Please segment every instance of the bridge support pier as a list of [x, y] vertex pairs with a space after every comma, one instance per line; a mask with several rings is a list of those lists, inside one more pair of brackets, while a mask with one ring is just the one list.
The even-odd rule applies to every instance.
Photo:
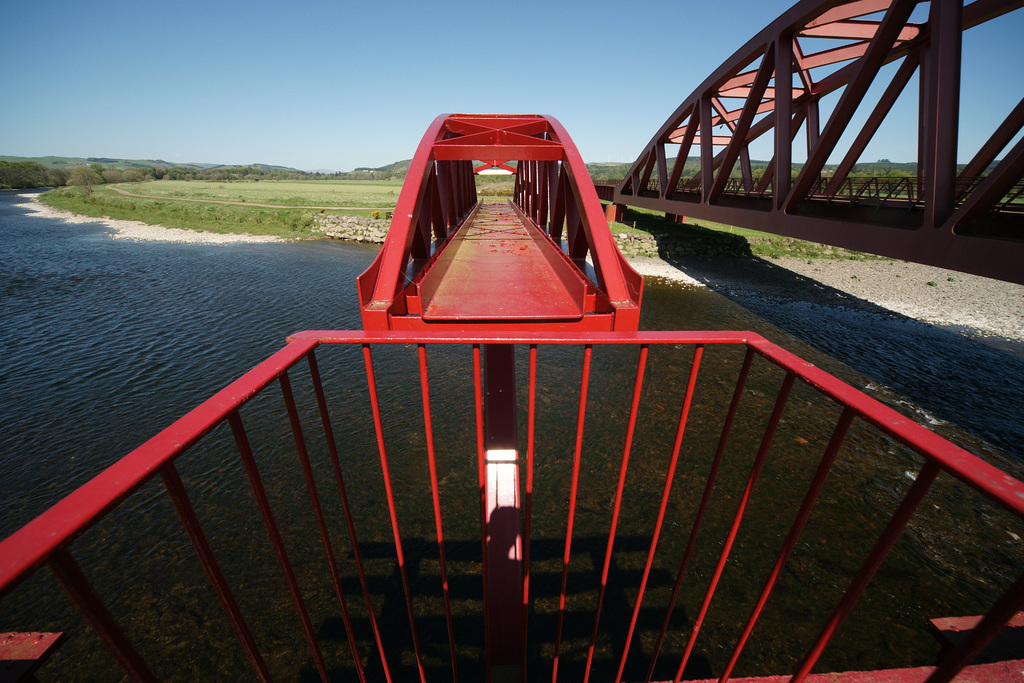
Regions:
[[625, 205], [613, 203], [605, 205], [605, 214], [608, 222], [620, 222], [624, 219]]
[[488, 667], [488, 680], [492, 683], [517, 682], [521, 680], [524, 641], [523, 560], [516, 411], [514, 346], [510, 344], [489, 344], [484, 347], [484, 369], [485, 487], [486, 491], [484, 573], [486, 640]]

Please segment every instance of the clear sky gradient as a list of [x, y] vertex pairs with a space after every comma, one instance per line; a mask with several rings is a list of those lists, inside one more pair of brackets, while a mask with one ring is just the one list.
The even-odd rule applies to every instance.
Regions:
[[[587, 162], [632, 161], [676, 106], [733, 52], [793, 4], [788, 0], [569, 2], [521, 0], [515, 3], [392, 0], [265, 2], [260, 0], [136, 1], [2, 0], [0, 7], [0, 63], [5, 68], [0, 106], [0, 155], [109, 157], [231, 164], [261, 163], [343, 171], [410, 158], [427, 125], [441, 112], [552, 114], [564, 124]], [[964, 35], [963, 111], [961, 125], [961, 156], [972, 153], [1024, 94], [1024, 11], [1020, 10]], [[897, 123], [882, 129], [863, 160], [914, 161], [917, 131]]]

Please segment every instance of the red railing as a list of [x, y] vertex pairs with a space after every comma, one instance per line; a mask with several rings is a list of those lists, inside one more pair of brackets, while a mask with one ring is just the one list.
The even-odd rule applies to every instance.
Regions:
[[[1024, 483], [757, 335], [744, 332], [693, 332], [480, 334], [317, 331], [301, 333], [278, 352], [0, 543], [0, 592], [8, 627], [21, 625], [12, 592], [44, 565], [51, 569], [75, 605], [129, 676], [140, 681], [174, 675], [175, 669], [159, 671], [142, 656], [162, 644], [129, 636], [136, 620], [113, 617], [110, 603], [128, 600], [140, 611], [153, 602], [138, 593], [131, 563], [80, 567], [76, 539], [137, 496], [147, 482], [158, 477], [170, 501], [249, 665], [260, 680], [269, 680], [282, 663], [249, 624], [266, 619], [239, 605], [239, 580], [221, 567], [239, 559], [217, 557], [196, 507], [197, 490], [228, 489], [224, 465], [199, 478], [179, 475], [181, 456], [227, 428], [263, 525], [308, 649], [304, 658], [292, 646], [284, 659], [292, 675], [309, 661], [325, 681], [342, 666], [360, 679], [481, 678], [472, 668], [484, 657], [476, 612], [482, 609], [479, 564], [488, 554], [466, 540], [464, 518], [478, 513], [452, 490], [463, 471], [452, 465], [440, 476], [438, 454], [453, 460], [459, 448], [475, 454], [477, 479], [461, 491], [479, 491], [479, 511], [485, 510], [482, 345], [525, 345], [519, 371], [526, 379], [522, 560], [524, 641], [522, 679], [572, 674], [583, 678], [634, 678], [657, 675], [659, 655], [670, 650], [675, 681], [692, 665], [698, 635], [713, 619], [712, 598], [741, 561], [744, 544], [768, 543], [772, 555], [741, 581], [760, 588], [759, 597], [731, 595], [718, 607], [727, 611], [742, 603], [747, 613], [720, 643], [733, 654], [713, 668], [728, 680], [768, 604], [793, 598], [793, 589], [777, 590], [820, 501], [826, 508], [845, 503], [822, 495], [832, 480], [850, 476], [847, 442], [875, 444], [879, 452], [868, 457], [869, 481], [884, 478], [895, 509], [855, 523], [862, 530], [881, 525], [865, 550], [850, 538], [832, 537], [829, 558], [854, 557], [859, 566], [843, 589], [819, 588], [822, 619], [792, 654], [794, 681], [808, 676], [909, 525], [937, 525], [909, 535], [945, 537], [944, 525], [965, 526], [961, 512], [921, 512], [922, 500], [939, 490], [942, 504], [980, 493], [984, 521], [1000, 516], [1001, 532], [1024, 537]], [[281, 474], [257, 465], [258, 444], [276, 441], [242, 420], [276, 383], [308, 500], [297, 507], [312, 514], [335, 606], [312, 604], [299, 585], [309, 582], [308, 564], [275, 511], [285, 496], [303, 495], [274, 485]], [[928, 680], [949, 681], [972, 660], [1024, 603], [1018, 548], [973, 548], [968, 555], [1006, 564], [979, 627], [943, 658]], [[368, 405], [383, 495], [369, 496], [360, 484], [359, 499], [380, 501], [374, 511], [351, 504], [356, 434], [367, 430], [363, 424], [332, 424], [331, 412], [364, 400]], [[436, 544], [438, 590], [426, 587], [424, 560], [410, 557], [410, 537], [400, 531], [422, 499], [434, 538], [416, 548]], [[780, 481], [804, 478], [776, 534], [745, 535], [756, 502], [784, 504]], [[337, 353], [365, 366], [366, 385], [341, 387], [329, 400], [318, 357]], [[445, 372], [473, 383], [462, 404], [438, 401], [437, 371], [428, 373], [428, 355], [441, 354]], [[395, 607], [381, 608], [381, 577], [391, 575], [400, 583], [409, 635], [401, 636], [380, 621], [392, 618]], [[310, 612], [342, 621], [351, 659], [337, 665], [338, 651], [325, 652], [323, 619]], [[385, 519], [392, 548], [384, 559], [380, 543], [360, 543], [357, 531], [368, 516]], [[407, 413], [422, 412], [422, 452], [396, 461], [388, 451], [411, 439]], [[777, 453], [775, 441], [780, 433], [823, 452], [797, 461]], [[580, 544], [601, 546], [589, 570], [569, 571]], [[607, 537], [596, 544], [579, 529], [581, 516], [600, 518]], [[403, 481], [420, 463], [429, 473], [429, 498]], [[418, 375], [418, 409], [413, 410], [393, 393]], [[540, 470], [568, 484], [552, 493], [534, 474]], [[611, 429], [617, 448], [595, 448], [594, 434]], [[361, 593], [361, 617], [353, 619], [345, 591]], [[609, 590], [632, 604], [609, 617]], [[570, 417], [559, 426], [537, 427], [549, 414], [561, 411]], [[454, 444], [450, 425], [466, 424], [467, 444]], [[682, 630], [677, 624], [684, 594], [692, 617]], [[695, 550], [709, 529], [721, 531], [708, 549]], [[653, 483], [652, 493], [637, 494], [635, 476]], [[649, 498], [651, 519], [641, 522], [636, 512]], [[645, 624], [654, 608], [664, 617], [654, 629]], [[434, 429], [442, 410], [455, 415], [439, 430]], [[747, 661], [766, 662], [763, 644]], [[542, 530], [561, 525], [566, 531], [559, 539]], [[330, 530], [344, 520], [344, 544]], [[795, 422], [808, 428], [797, 437], [787, 432]], [[969, 566], [968, 573], [988, 576], [986, 566]], [[114, 588], [96, 589], [88, 574]], [[593, 473], [614, 460], [603, 480]], [[381, 372], [391, 378], [381, 398]], [[674, 436], [655, 448], [661, 432]], [[775, 483], [759, 485], [771, 470]], [[556, 502], [541, 511], [540, 499]], [[200, 648], [227, 648], [207, 641]]]

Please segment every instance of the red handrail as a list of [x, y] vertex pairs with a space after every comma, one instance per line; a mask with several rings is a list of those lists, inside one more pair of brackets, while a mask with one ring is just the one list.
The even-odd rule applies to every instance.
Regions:
[[[590, 353], [601, 346], [628, 346], [640, 351], [611, 521], [601, 574], [584, 676], [589, 676], [621, 508], [622, 492], [641, 397], [648, 350], [654, 346], [695, 346], [673, 452], [665, 472], [661, 511], [650, 535], [646, 575], [664, 527], [664, 509], [674, 478], [673, 467], [706, 349], [725, 344], [748, 349], [701, 500], [658, 640], [664, 640], [675, 600], [715, 482], [716, 472], [742, 397], [751, 362], [758, 358], [780, 367], [786, 377], [737, 506], [686, 650], [691, 652], [702, 618], [710, 608], [718, 578], [724, 568], [792, 386], [798, 380], [834, 402], [841, 410], [831, 437], [746, 625], [733, 646], [733, 655], [722, 677], [727, 680], [809, 517], [852, 420], [859, 419], [906, 446], [923, 458], [923, 468], [848, 588], [835, 604], [833, 614], [804, 657], [796, 679], [808, 673], [891, 549], [939, 473], [944, 471], [1017, 516], [1024, 519], [1024, 483], [761, 337], [748, 332], [526, 333], [425, 333], [314, 331], [299, 333], [281, 350], [0, 543], [0, 598], [4, 597], [43, 564], [49, 565], [126, 671], [144, 680], [154, 677], [77, 565], [69, 544], [159, 473], [254, 672], [264, 681], [270, 677], [261, 651], [234, 600], [175, 467], [175, 460], [219, 424], [229, 423], [305, 635], [312, 658], [323, 676], [329, 675], [314, 622], [308, 613], [252, 453], [240, 411], [246, 403], [274, 381], [278, 380], [310, 502], [360, 680], [367, 654], [358, 652], [342, 586], [346, 577], [336, 563], [321, 499], [325, 494], [316, 486], [301, 415], [305, 414], [290, 386], [300, 360], [307, 359], [315, 396], [314, 412], [319, 413], [345, 515], [360, 584], [373, 630], [373, 643], [388, 681], [396, 664], [389, 656], [375, 617], [342, 474], [345, 463], [336, 446], [314, 349], [339, 345], [362, 347], [383, 477], [391, 477], [385, 449], [386, 430], [375, 388], [373, 346], [416, 344], [429, 460], [435, 535], [442, 566], [448, 541], [442, 530], [442, 492], [433, 455], [432, 416], [426, 361], [428, 350], [437, 344], [473, 346], [477, 428], [483, 420], [479, 347], [491, 344], [528, 344], [530, 353], [527, 415], [527, 467], [523, 547], [524, 606], [524, 629], [536, 591], [529, 585], [534, 452], [538, 350], [549, 346], [582, 347], [584, 358], [572, 469], [576, 489], [585, 412], [601, 408], [587, 405]], [[958, 672], [1024, 601], [1024, 577], [1017, 579], [992, 606], [976, 635], [952, 652], [934, 674], [943, 681]], [[388, 484], [385, 493], [413, 639], [415, 666], [421, 679], [427, 678], [416, 632], [419, 619], [404, 566], [395, 491]], [[559, 615], [565, 611], [574, 508], [570, 501], [558, 593], [546, 596], [559, 602]], [[459, 658], [446, 568], [441, 570], [452, 673], [457, 676]], [[642, 584], [633, 606], [634, 617], [645, 600]], [[629, 636], [621, 652], [620, 675], [630, 651]], [[527, 647], [523, 647], [523, 666], [537, 666]], [[685, 655], [677, 668], [677, 680], [687, 664]], [[651, 670], [660, 645], [651, 656]]]

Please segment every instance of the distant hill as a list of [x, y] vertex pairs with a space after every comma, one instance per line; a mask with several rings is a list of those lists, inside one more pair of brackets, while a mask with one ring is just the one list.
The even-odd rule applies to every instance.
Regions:
[[16, 162], [33, 161], [39, 163], [48, 168], [70, 168], [97, 163], [102, 165], [109, 169], [123, 170], [147, 168], [167, 169], [176, 168], [193, 168], [201, 170], [206, 170], [222, 168], [236, 168], [241, 166], [258, 168], [269, 172], [302, 173], [299, 169], [275, 165], [263, 164], [253, 164], [235, 165], [190, 162], [186, 163], [170, 162], [159, 159], [135, 160], [115, 158], [89, 157], [90, 158], [49, 156], [37, 157], [24, 157], [0, 155], [0, 161]]
[[595, 181], [600, 180], [618, 180], [624, 178], [628, 173], [633, 163], [605, 162], [598, 162], [596, 163], [588, 163], [586, 166], [591, 176]]
[[404, 176], [411, 165], [412, 159], [405, 159], [407, 160], [398, 161], [379, 167], [359, 167], [353, 170], [352, 173], [378, 172]]

